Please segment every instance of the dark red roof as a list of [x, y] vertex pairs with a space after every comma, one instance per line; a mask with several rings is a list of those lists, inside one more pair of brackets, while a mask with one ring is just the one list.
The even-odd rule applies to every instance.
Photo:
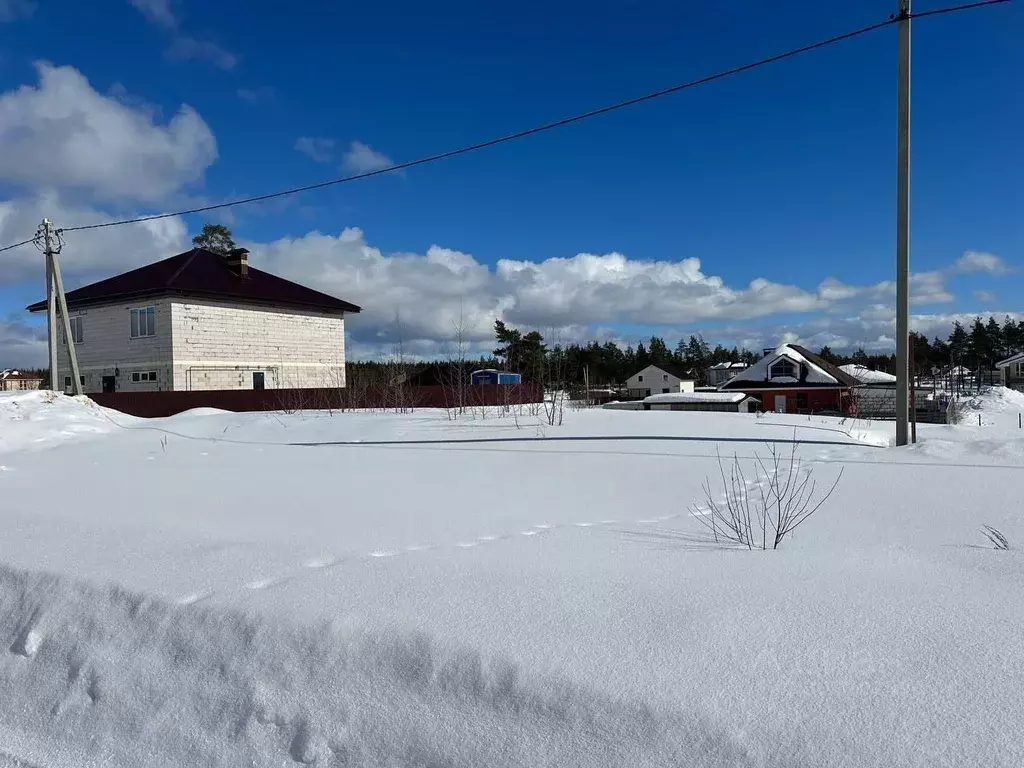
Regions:
[[[358, 306], [249, 266], [247, 277], [242, 277], [221, 255], [199, 247], [183, 253], [68, 292], [66, 298], [70, 310], [107, 303], [170, 295], [189, 296], [259, 305], [323, 311], [356, 313], [361, 310]], [[28, 311], [34, 312], [46, 310], [46, 301], [29, 305]]]

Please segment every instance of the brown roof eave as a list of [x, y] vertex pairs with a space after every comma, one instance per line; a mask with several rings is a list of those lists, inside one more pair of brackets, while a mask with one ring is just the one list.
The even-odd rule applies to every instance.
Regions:
[[[72, 310], [128, 302], [135, 300], [168, 296], [186, 297], [190, 296], [229, 303], [266, 307], [281, 307], [323, 312], [335, 314], [360, 313], [362, 307], [338, 300], [346, 306], [340, 307], [331, 307], [318, 304], [264, 299], [251, 299], [225, 296], [216, 292], [204, 292], [192, 290], [184, 291], [170, 288], [107, 295], [99, 298], [68, 302], [68, 309]], [[31, 313], [46, 311], [48, 305], [44, 300], [25, 307]]]

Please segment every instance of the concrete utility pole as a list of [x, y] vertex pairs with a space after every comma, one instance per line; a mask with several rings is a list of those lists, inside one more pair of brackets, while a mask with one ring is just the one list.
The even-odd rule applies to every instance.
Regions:
[[909, 275], [910, 230], [909, 226], [910, 178], [910, 109], [911, 35], [910, 0], [900, 0], [898, 23], [899, 46], [898, 51], [898, 135], [896, 279], [896, 446], [903, 446], [908, 444], [909, 420]]
[[45, 218], [39, 230], [43, 237], [45, 260], [46, 282], [48, 353], [49, 363], [50, 389], [55, 392], [61, 391], [57, 358], [56, 319], [56, 308], [51, 251], [52, 244], [51, 223]]
[[56, 317], [58, 302], [64, 330], [64, 335], [69, 355], [74, 393], [81, 396], [83, 392], [75, 346], [57, 254], [61, 252], [62, 242], [59, 232], [54, 231], [52, 223], [48, 219], [44, 219], [37, 234], [36, 243], [41, 239], [46, 262], [47, 286], [48, 342], [49, 347], [51, 390], [57, 392], [61, 391], [57, 358]]

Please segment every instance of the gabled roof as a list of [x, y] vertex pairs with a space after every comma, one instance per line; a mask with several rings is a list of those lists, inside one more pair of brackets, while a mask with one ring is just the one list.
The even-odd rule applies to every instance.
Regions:
[[1007, 358], [996, 363], [996, 368], [1001, 368], [1017, 362], [1024, 361], [1024, 352], [1019, 352]]
[[[66, 294], [69, 310], [109, 303], [170, 295], [187, 296], [251, 304], [333, 312], [360, 312], [358, 306], [249, 266], [247, 277], [241, 277], [222, 255], [200, 248], [194, 248], [188, 251], [77, 289]], [[27, 309], [32, 312], [46, 310], [45, 300], [31, 305]]]
[[21, 372], [17, 370], [4, 370], [0, 372], [0, 379], [5, 380], [42, 380], [42, 376], [34, 373]]
[[[718, 388], [723, 391], [755, 389], [844, 388], [860, 386], [860, 382], [845, 372], [803, 347], [795, 344], [783, 344], [772, 353], [768, 354], [748, 369], [738, 374]], [[781, 358], [788, 359], [797, 366], [798, 377], [771, 377], [770, 368]]]
[[687, 380], [691, 381], [695, 380], [693, 376], [688, 370], [676, 365], [668, 363], [660, 363], [658, 364], [649, 364], [642, 369], [635, 372], [630, 378], [641, 374], [649, 368], [654, 368], [673, 376], [681, 380]]

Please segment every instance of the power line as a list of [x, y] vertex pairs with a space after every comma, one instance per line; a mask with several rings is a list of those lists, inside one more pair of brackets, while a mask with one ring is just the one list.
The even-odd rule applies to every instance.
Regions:
[[517, 140], [676, 93], [863, 35], [893, 24], [894, 19], [888, 19], [851, 32], [846, 33], [694, 80], [538, 126], [456, 149], [380, 169], [262, 195], [171, 213], [158, 214], [117, 221], [67, 228], [63, 231], [76, 231], [112, 227], [204, 212], [281, 197], [364, 179], [431, 163]]
[[[517, 140], [660, 98], [800, 55], [870, 33], [898, 22], [899, 18], [894, 16], [884, 21], [703, 77], [545, 124], [481, 142], [384, 168], [266, 194], [169, 213], [156, 214], [127, 219], [64, 228], [63, 232], [80, 231], [113, 227], [205, 212], [283, 197], [360, 180], [431, 163]], [[1012, 0], [979, 0], [979, 1], [912, 14], [910, 18], [923, 18], [1007, 3]], [[32, 239], [1, 248], [1, 252], [27, 244]]]
[[953, 6], [945, 7], [929, 11], [910, 13], [910, 19], [918, 19], [985, 7], [1009, 2], [1012, 0], [981, 0], [978, 2], [974, 2]]
[[23, 241], [16, 243], [0, 248], [0, 253], [32, 243], [35, 239], [34, 237]]

